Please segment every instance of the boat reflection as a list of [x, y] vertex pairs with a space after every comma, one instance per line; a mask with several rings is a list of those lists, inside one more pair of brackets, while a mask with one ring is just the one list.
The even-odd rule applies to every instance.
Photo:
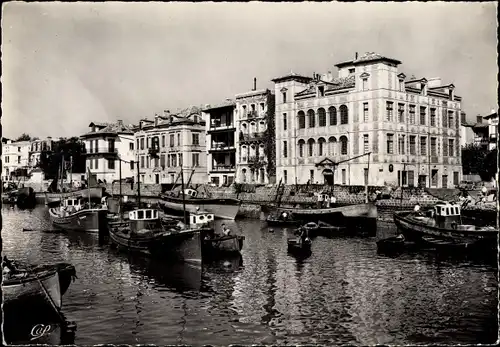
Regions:
[[218, 258], [214, 259], [209, 262], [205, 263], [205, 268], [210, 272], [234, 272], [240, 270], [243, 266], [243, 258], [241, 254], [229, 254], [227, 255], [219, 256]]
[[130, 270], [132, 274], [144, 276], [152, 280], [157, 287], [165, 287], [177, 292], [200, 291], [202, 279], [202, 269], [201, 267], [186, 263], [177, 263], [156, 259], [131, 255], [127, 257], [130, 265]]
[[4, 317], [2, 329], [3, 337], [2, 341], [4, 345], [28, 345], [33, 344], [56, 345], [71, 345], [75, 343], [75, 335], [76, 325], [69, 328], [64, 324], [40, 315], [41, 314], [33, 314], [23, 316], [22, 318], [9, 316]]

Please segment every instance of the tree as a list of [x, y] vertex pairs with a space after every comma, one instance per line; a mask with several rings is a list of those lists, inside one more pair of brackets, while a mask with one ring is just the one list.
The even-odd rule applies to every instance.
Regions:
[[25, 133], [24, 133], [18, 137], [15, 141], [29, 141], [31, 140], [31, 136], [29, 134]]
[[498, 159], [498, 153], [497, 148], [493, 150], [488, 152], [484, 160], [483, 165], [479, 174], [480, 175], [482, 180], [487, 181], [491, 181], [491, 180], [495, 175], [497, 171], [498, 165], [497, 167]]
[[[84, 173], [86, 169], [85, 145], [78, 137], [73, 137], [69, 139], [62, 139], [54, 143], [51, 151], [47, 150], [42, 151], [40, 157], [39, 165], [45, 175], [46, 179], [54, 179], [58, 174], [63, 157], [66, 163], [65, 169], [70, 170], [74, 173]], [[73, 164], [70, 168], [70, 162], [71, 158]]]
[[480, 146], [473, 144], [471, 144], [466, 146], [466, 147], [462, 149], [462, 161], [463, 173], [467, 175], [472, 174], [479, 174], [482, 170], [483, 165], [487, 154], [488, 154], [488, 150]]

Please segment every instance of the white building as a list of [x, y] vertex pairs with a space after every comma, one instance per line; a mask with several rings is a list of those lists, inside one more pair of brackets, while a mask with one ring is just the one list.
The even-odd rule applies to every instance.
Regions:
[[14, 142], [10, 140], [3, 141], [2, 158], [3, 167], [2, 168], [2, 180], [7, 181], [11, 180], [16, 181], [20, 179], [13, 176], [16, 170], [21, 169], [26, 169], [24, 177], [29, 169], [29, 161], [30, 141], [20, 141]]
[[488, 127], [488, 133], [489, 137], [488, 142], [488, 149], [491, 150], [497, 148], [498, 134], [498, 123], [499, 125], [498, 113], [495, 111], [493, 109], [489, 115], [483, 117], [483, 119], [487, 121]]
[[56, 142], [59, 140], [58, 138], [54, 139], [50, 137], [45, 138], [47, 139], [30, 140], [29, 160], [29, 164], [31, 167], [35, 167], [39, 164], [41, 153], [44, 151], [53, 151], [54, 142]]
[[89, 124], [90, 130], [89, 132], [81, 136], [85, 144], [87, 158], [86, 161], [86, 167], [90, 170], [92, 174], [96, 174], [97, 179], [107, 183], [111, 183], [119, 178], [120, 163], [119, 159], [121, 159], [121, 175], [122, 179], [134, 176], [134, 134], [132, 125], [124, 125], [122, 120], [118, 120], [117, 123], [103, 123], [93, 122]]

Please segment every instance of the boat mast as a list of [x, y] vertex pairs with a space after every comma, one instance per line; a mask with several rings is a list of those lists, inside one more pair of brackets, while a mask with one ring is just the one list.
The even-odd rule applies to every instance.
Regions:
[[74, 187], [73, 186], [72, 177], [72, 167], [73, 163], [72, 156], [70, 156], [70, 188]]
[[137, 200], [138, 208], [140, 208], [140, 178], [139, 161], [139, 155], [137, 155], [137, 195]]
[[90, 183], [91, 173], [89, 167], [87, 170], [87, 190], [88, 194], [89, 210], [91, 207], [91, 202], [90, 187]]
[[184, 187], [183, 170], [182, 166], [181, 164], [181, 169], [180, 173], [181, 177], [182, 197], [183, 205], [183, 210], [184, 224], [188, 225], [187, 224], [186, 212], [185, 203], [185, 194]]

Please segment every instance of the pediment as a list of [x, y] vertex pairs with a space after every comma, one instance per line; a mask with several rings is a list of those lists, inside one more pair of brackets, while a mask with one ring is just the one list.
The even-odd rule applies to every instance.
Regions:
[[369, 73], [365, 72], [363, 72], [360, 76], [360, 78], [365, 79], [369, 77], [370, 75]]

